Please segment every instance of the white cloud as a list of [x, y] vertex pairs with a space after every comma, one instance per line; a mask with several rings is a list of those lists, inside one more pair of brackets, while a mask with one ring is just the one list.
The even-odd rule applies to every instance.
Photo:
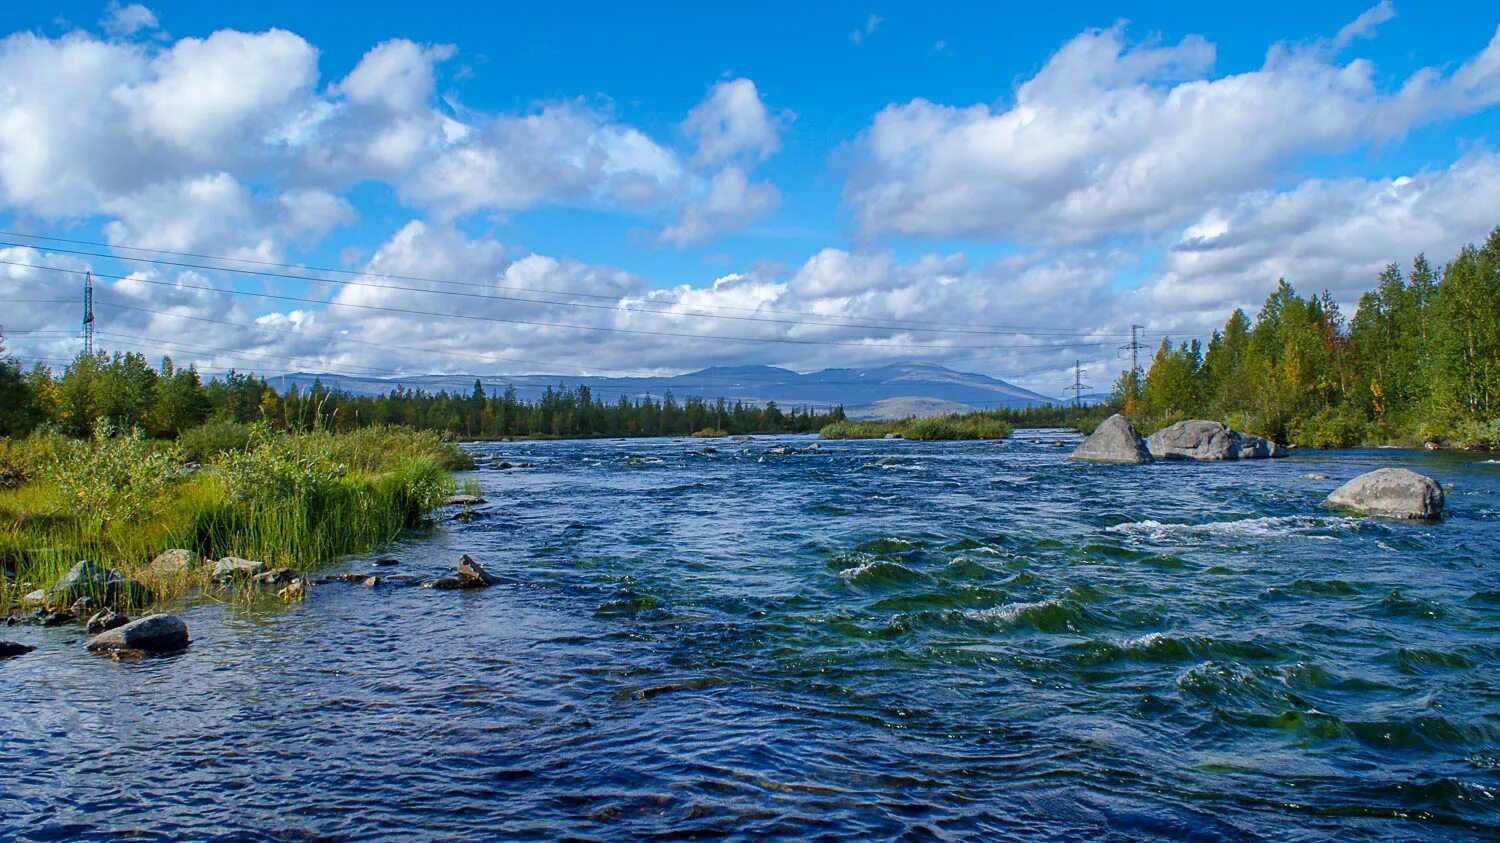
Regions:
[[203, 159], [218, 160], [226, 147], [231, 149], [248, 140], [252, 145], [290, 118], [301, 105], [299, 99], [310, 91], [317, 78], [317, 51], [297, 34], [275, 29], [260, 34], [221, 29], [205, 39], [185, 38], [152, 59], [145, 79], [112, 92], [128, 108], [135, 131], [145, 137], [163, 140], [178, 151]]
[[1242, 191], [1261, 187], [1306, 154], [1338, 152], [1397, 135], [1426, 120], [1480, 109], [1500, 100], [1500, 30], [1484, 51], [1449, 74], [1430, 68], [1413, 75], [1394, 93], [1381, 90], [1370, 62], [1332, 63], [1323, 50], [1273, 48], [1260, 70], [1213, 78], [1214, 46], [1192, 36], [1175, 45], [1126, 45], [1122, 25], [1077, 36], [1057, 51], [1034, 77], [1020, 85], [1009, 108], [984, 105], [959, 108], [918, 100], [885, 108], [858, 140], [856, 166], [844, 194], [866, 234], [1032, 238], [1050, 242], [1081, 241], [1122, 232], [1159, 230], [1183, 222], [1209, 206]]
[[422, 46], [406, 39], [394, 39], [380, 43], [367, 52], [355, 68], [336, 86], [351, 102], [382, 107], [401, 113], [418, 112], [429, 106], [434, 90], [434, 65], [454, 56], [456, 48], [451, 45]]
[[159, 29], [158, 19], [152, 10], [141, 4], [122, 5], [113, 0], [106, 7], [106, 14], [100, 23], [107, 33], [120, 37], [125, 37], [144, 31]]
[[1500, 220], [1500, 154], [1485, 152], [1465, 157], [1448, 169], [1386, 179], [1309, 180], [1287, 191], [1254, 191], [1207, 212], [1183, 231], [1168, 254], [1161, 273], [1139, 291], [1141, 313], [1155, 314], [1157, 325], [1217, 326], [1234, 307], [1246, 307], [1253, 313], [1280, 277], [1285, 278], [1305, 294], [1330, 291], [1351, 315], [1360, 294], [1373, 287], [1381, 268], [1392, 261], [1405, 265], [1421, 251], [1438, 267], [1465, 243], [1481, 242]]
[[859, 44], [863, 43], [865, 39], [872, 35], [880, 24], [884, 22], [883, 18], [874, 14], [869, 14], [862, 25], [856, 28], [851, 32], [850, 41], [855, 44]]
[[699, 245], [719, 233], [739, 231], [750, 223], [767, 215], [780, 205], [780, 194], [771, 183], [752, 183], [743, 169], [734, 165], [728, 165], [712, 177], [705, 197], [700, 200], [691, 201], [682, 208], [676, 221], [663, 230], [660, 240], [682, 247]]
[[704, 100], [690, 112], [682, 128], [698, 145], [692, 162], [698, 165], [715, 165], [745, 154], [762, 161], [780, 150], [780, 123], [790, 116], [773, 117], [763, 102], [753, 81], [744, 77], [716, 84]]
[[1353, 21], [1341, 28], [1332, 42], [1332, 48], [1336, 51], [1341, 50], [1356, 39], [1371, 37], [1379, 25], [1394, 18], [1396, 14], [1392, 0], [1383, 0], [1362, 13]]

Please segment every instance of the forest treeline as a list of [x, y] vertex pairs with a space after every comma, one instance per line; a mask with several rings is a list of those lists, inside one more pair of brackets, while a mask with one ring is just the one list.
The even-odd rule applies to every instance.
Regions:
[[59, 375], [40, 365], [25, 371], [0, 348], [0, 435], [23, 435], [37, 428], [50, 428], [72, 437], [89, 437], [102, 419], [118, 430], [138, 429], [155, 438], [174, 438], [209, 421], [244, 423], [262, 422], [287, 431], [324, 430], [334, 432], [393, 425], [444, 432], [462, 438], [540, 437], [615, 437], [681, 435], [707, 430], [735, 433], [811, 433], [845, 417], [841, 408], [824, 411], [693, 398], [679, 401], [670, 394], [604, 401], [586, 386], [548, 388], [538, 401], [521, 400], [511, 388], [498, 395], [488, 395], [478, 380], [469, 395], [398, 388], [382, 396], [359, 396], [331, 390], [318, 383], [305, 390], [292, 387], [281, 393], [259, 376], [234, 372], [207, 381], [193, 368], [176, 367], [168, 357], [155, 367], [139, 353], [80, 355]]
[[1283, 279], [1253, 320], [1237, 309], [1206, 344], [1163, 341], [1143, 378], [1127, 371], [1116, 387], [1127, 415], [1146, 431], [1187, 418], [1208, 418], [1285, 443], [1322, 447], [1435, 440], [1458, 446], [1500, 447], [1500, 231], [1497, 227], [1482, 246], [1467, 246], [1438, 271], [1420, 254], [1407, 271], [1392, 263], [1380, 274], [1376, 288], [1362, 296], [1352, 319], [1347, 319], [1329, 295], [1302, 297]]

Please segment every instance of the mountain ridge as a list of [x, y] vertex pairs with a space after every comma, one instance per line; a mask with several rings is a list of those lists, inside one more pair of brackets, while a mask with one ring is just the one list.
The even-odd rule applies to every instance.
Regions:
[[358, 395], [379, 395], [401, 388], [431, 392], [470, 393], [476, 380], [482, 383], [487, 394], [496, 395], [511, 387], [522, 400], [537, 400], [548, 388], [588, 386], [590, 391], [607, 401], [651, 395], [659, 397], [669, 390], [679, 400], [693, 397], [763, 404], [773, 401], [780, 405], [827, 409], [842, 404], [851, 415], [855, 410], [903, 400], [913, 407], [983, 409], [1024, 407], [1063, 403], [1062, 399], [1046, 396], [987, 375], [961, 372], [931, 363], [897, 363], [865, 368], [829, 368], [806, 373], [770, 366], [714, 366], [678, 375], [648, 377], [618, 377], [551, 375], [452, 375], [366, 376], [303, 372], [268, 377], [269, 382], [282, 389], [296, 386], [304, 391], [320, 381], [326, 388]]

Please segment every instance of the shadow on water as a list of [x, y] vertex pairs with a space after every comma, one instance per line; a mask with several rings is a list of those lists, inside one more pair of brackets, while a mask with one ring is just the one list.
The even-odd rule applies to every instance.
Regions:
[[[715, 443], [680, 440], [480, 444], [481, 455], [527, 467], [473, 473], [488, 502], [473, 518], [341, 564], [374, 573], [376, 556], [403, 560], [377, 572], [420, 579], [449, 571], [459, 552], [475, 554], [502, 583], [478, 592], [436, 592], [401, 584], [320, 586], [299, 606], [195, 604], [184, 609], [195, 643], [177, 657], [119, 665], [84, 655], [75, 631], [16, 627], [4, 633], [39, 650], [0, 664], [0, 839], [148, 838], [667, 837], [910, 839], [1448, 839], [1496, 832], [1500, 783], [1500, 467], [1466, 455], [1386, 451], [1299, 452], [1287, 460], [1243, 465], [1166, 464], [1126, 469], [1066, 463], [1070, 433], [1021, 431], [1007, 443], [824, 442], [818, 450], [767, 455], [774, 444], [808, 445], [798, 436]], [[1437, 525], [1365, 521], [1321, 510], [1321, 496], [1359, 471], [1405, 464], [1449, 483], [1449, 518]]]

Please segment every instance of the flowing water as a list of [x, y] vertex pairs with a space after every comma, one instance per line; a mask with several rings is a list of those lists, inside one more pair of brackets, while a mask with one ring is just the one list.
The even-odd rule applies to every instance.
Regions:
[[[834, 442], [798, 455], [765, 454], [772, 444], [809, 445], [809, 438], [518, 443], [475, 446], [482, 455], [533, 466], [474, 473], [489, 504], [340, 568], [436, 577], [467, 551], [504, 582], [474, 592], [327, 584], [298, 606], [197, 604], [181, 609], [195, 640], [185, 654], [123, 665], [82, 653], [76, 631], [19, 627], [0, 631], [41, 649], [0, 665], [0, 837], [30, 839], [714, 838], [865, 839], [1477, 839], [1500, 835], [1500, 466], [1480, 456], [1392, 451], [1302, 452], [1275, 462], [1108, 467], [1066, 463], [1071, 434], [1023, 431], [1005, 443]], [[1447, 519], [1433, 525], [1354, 519], [1322, 511], [1320, 497], [1356, 472], [1403, 464], [1450, 484]], [[401, 558], [399, 568], [372, 568], [386, 554]]]

